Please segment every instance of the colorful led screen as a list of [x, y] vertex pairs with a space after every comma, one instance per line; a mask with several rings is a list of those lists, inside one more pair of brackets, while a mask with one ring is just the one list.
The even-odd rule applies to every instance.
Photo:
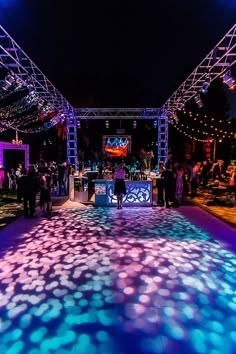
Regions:
[[115, 136], [107, 135], [103, 135], [103, 150], [108, 156], [113, 157], [127, 156], [127, 155], [131, 150], [131, 136], [129, 135], [113, 135]]

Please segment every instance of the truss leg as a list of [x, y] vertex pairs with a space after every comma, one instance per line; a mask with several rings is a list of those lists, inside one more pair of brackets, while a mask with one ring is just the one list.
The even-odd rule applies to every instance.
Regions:
[[159, 167], [160, 161], [162, 161], [166, 162], [168, 155], [168, 117], [166, 116], [160, 116], [162, 117], [158, 117], [158, 135], [157, 154], [157, 161]]
[[71, 115], [73, 116], [68, 116], [66, 120], [67, 126], [67, 159], [68, 163], [74, 165], [76, 170], [77, 170], [78, 161], [78, 157], [77, 138], [77, 119], [75, 115]]

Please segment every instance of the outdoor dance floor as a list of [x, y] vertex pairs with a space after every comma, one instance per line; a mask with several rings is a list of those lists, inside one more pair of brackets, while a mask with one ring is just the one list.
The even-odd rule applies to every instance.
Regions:
[[40, 217], [32, 220], [21, 219], [9, 225], [0, 232], [0, 353], [9, 354], [138, 354], [236, 354], [236, 231], [196, 206], [186, 206], [177, 209], [151, 208], [125, 208], [121, 210], [114, 208], [61, 208], [54, 210], [51, 220]]

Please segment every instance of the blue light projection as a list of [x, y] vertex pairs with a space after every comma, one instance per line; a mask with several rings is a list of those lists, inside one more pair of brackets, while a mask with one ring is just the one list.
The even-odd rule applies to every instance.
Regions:
[[8, 8], [6, 7], [10, 7], [16, 5], [16, 0], [0, 0], [0, 6], [3, 5], [1, 6]]
[[178, 354], [234, 354], [236, 346], [236, 255], [221, 242], [215, 239], [207, 232], [191, 223], [178, 209], [144, 208], [125, 208], [120, 211], [113, 208], [85, 208], [83, 209], [59, 209], [51, 219], [23, 220], [15, 224], [25, 230], [14, 237], [9, 230], [16, 231], [12, 225], [0, 232], [0, 353], [9, 354], [106, 354], [110, 353], [135, 354], [173, 353]]

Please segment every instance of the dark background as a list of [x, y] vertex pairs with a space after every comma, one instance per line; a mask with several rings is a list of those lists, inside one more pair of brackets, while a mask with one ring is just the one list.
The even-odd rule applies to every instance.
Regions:
[[9, 33], [69, 101], [74, 105], [100, 107], [160, 107], [232, 26], [235, 22], [236, 4], [235, 0], [205, 0], [191, 1], [187, 0], [143, 1], [100, 1], [14, 0], [0, 0], [0, 22]]
[[4, 149], [3, 153], [4, 157], [5, 166], [6, 170], [7, 170], [11, 171], [9, 170], [13, 167], [17, 167], [17, 164], [25, 160], [25, 152], [24, 150], [20, 150]]
[[[232, 0], [205, 0], [191, 1], [187, 0], [143, 1], [89, 1], [23, 0], [0, 0], [0, 21], [2, 25], [43, 72], [69, 101], [74, 106], [85, 107], [160, 107], [187, 77], [233, 25], [236, 17], [236, 2]], [[82, 146], [86, 146], [89, 139], [90, 149], [101, 148], [102, 144], [101, 134], [115, 134], [114, 130], [104, 130], [105, 121], [99, 123], [91, 122], [82, 127], [80, 138], [84, 129], [87, 141], [81, 141]], [[150, 122], [139, 122], [137, 129], [137, 139], [132, 139], [133, 144], [140, 142], [140, 138], [144, 139], [144, 144], [151, 142], [154, 135]], [[33, 138], [34, 142], [42, 148], [47, 145], [51, 153], [58, 143], [53, 131], [40, 138]], [[230, 105], [229, 109], [231, 117], [236, 117], [235, 92], [230, 94]], [[123, 122], [129, 135], [130, 122]], [[25, 142], [32, 141], [32, 137], [22, 136]]]

